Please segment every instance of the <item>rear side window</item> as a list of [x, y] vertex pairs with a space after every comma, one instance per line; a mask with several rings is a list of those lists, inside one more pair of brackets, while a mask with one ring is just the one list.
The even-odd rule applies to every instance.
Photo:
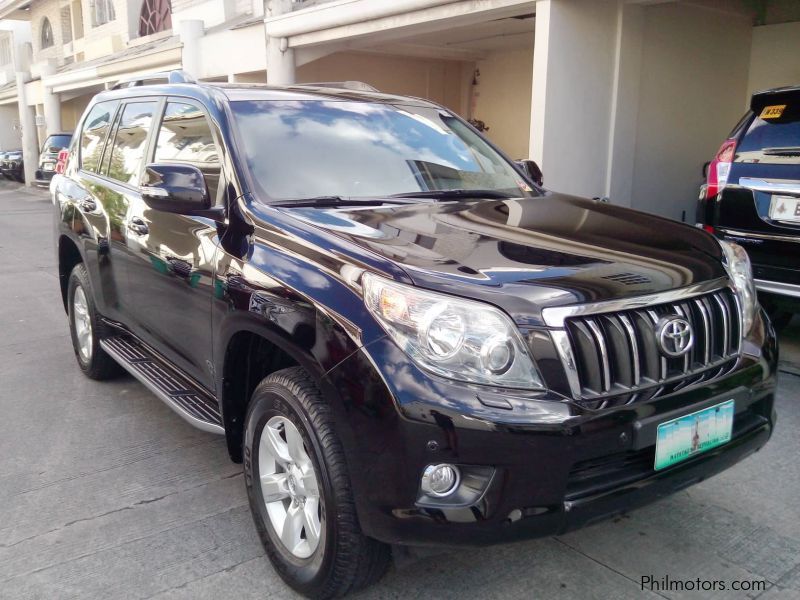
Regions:
[[800, 102], [776, 102], [760, 108], [737, 148], [736, 162], [743, 162], [777, 164], [800, 164]]
[[81, 138], [81, 167], [83, 170], [98, 173], [105, 141], [118, 103], [118, 101], [99, 103], [93, 107], [84, 122]]
[[219, 151], [212, 134], [210, 125], [203, 111], [191, 104], [175, 102], [169, 102], [166, 107], [162, 123], [158, 135], [155, 156], [156, 163], [181, 163], [194, 165], [203, 172], [212, 200], [217, 197], [220, 174], [220, 166]]
[[125, 105], [115, 134], [108, 167], [108, 176], [120, 182], [136, 186], [139, 182], [142, 169], [148, 135], [152, 127], [153, 116], [157, 107], [157, 102], [132, 102]]

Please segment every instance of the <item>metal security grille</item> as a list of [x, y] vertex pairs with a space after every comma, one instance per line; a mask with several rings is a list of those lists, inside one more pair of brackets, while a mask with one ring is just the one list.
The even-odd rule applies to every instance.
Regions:
[[[571, 347], [580, 388], [580, 402], [592, 408], [602, 408], [651, 399], [722, 375], [733, 367], [740, 350], [741, 338], [741, 316], [735, 296], [728, 287], [714, 292], [678, 301], [616, 312], [572, 317], [565, 320], [567, 336]], [[658, 345], [658, 324], [671, 315], [690, 322], [693, 333], [693, 344], [687, 353], [675, 358], [667, 356]]]

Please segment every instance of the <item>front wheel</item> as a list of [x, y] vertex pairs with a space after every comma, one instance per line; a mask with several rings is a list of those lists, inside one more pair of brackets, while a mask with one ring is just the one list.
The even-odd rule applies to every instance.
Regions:
[[330, 407], [323, 400], [319, 391], [302, 368], [292, 367], [275, 373], [264, 379], [252, 394], [245, 425], [244, 471], [249, 500], [256, 527], [269, 559], [282, 579], [295, 590], [311, 598], [334, 598], [367, 586], [381, 578], [390, 564], [389, 546], [367, 537], [360, 531], [342, 447], [333, 429]]
[[106, 332], [106, 328], [96, 310], [92, 296], [88, 273], [84, 264], [80, 262], [73, 270], [69, 278], [67, 295], [69, 320], [71, 337], [77, 361], [84, 374], [92, 379], [103, 380], [112, 378], [122, 373], [122, 369], [100, 346], [99, 342]]

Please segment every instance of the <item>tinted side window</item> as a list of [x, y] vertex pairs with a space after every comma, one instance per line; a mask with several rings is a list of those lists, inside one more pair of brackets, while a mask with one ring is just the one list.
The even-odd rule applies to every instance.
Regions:
[[118, 103], [117, 101], [99, 103], [94, 106], [85, 120], [81, 137], [81, 169], [93, 172], [98, 172], [99, 167], [107, 134]]
[[132, 185], [138, 185], [149, 132], [152, 126], [153, 116], [158, 103], [152, 102], [133, 102], [125, 105], [115, 135], [108, 168], [108, 176], [118, 181]]
[[193, 105], [175, 102], [169, 102], [166, 107], [161, 127], [158, 134], [155, 161], [161, 163], [186, 163], [198, 167], [204, 174], [212, 200], [217, 197], [220, 174], [219, 151], [214, 141], [209, 123], [202, 111]]

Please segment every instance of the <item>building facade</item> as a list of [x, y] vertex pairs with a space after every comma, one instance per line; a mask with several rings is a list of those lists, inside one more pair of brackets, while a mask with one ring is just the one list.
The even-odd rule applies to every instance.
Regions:
[[[3, 34], [0, 30], [0, 144], [16, 136], [32, 157], [46, 133], [73, 129], [91, 96], [122, 78], [182, 67], [200, 80], [281, 84], [350, 80], [361, 80], [385, 92], [427, 97], [469, 118], [513, 158], [533, 158], [541, 164], [548, 187], [691, 221], [703, 163], [710, 159], [746, 107], [753, 89], [800, 83], [800, 2], [789, 0], [366, 0], [0, 0], [0, 22], [16, 27], [10, 53], [16, 55], [13, 72], [4, 67]], [[17, 119], [4, 116], [10, 106]]]

